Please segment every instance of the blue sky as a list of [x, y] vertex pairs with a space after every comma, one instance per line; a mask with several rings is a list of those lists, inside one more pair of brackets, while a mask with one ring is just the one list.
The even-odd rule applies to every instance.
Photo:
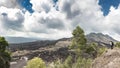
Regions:
[[99, 4], [102, 8], [101, 9], [104, 13], [104, 15], [108, 15], [110, 11], [111, 10], [109, 10], [111, 6], [115, 7], [117, 9], [120, 3], [120, 0], [99, 0]]
[[31, 5], [30, 0], [17, 0], [20, 5], [21, 6], [27, 10], [31, 13], [35, 12], [34, 11], [32, 8], [32, 3]]

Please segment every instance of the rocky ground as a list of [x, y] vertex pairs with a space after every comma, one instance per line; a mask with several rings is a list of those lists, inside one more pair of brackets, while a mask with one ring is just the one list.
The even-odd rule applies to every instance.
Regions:
[[92, 68], [120, 68], [120, 49], [119, 48], [115, 48], [113, 49], [109, 49], [99, 57], [95, 59], [93, 63]]
[[59, 41], [53, 46], [51, 46], [41, 47], [35, 50], [19, 50], [12, 53], [12, 59], [13, 59], [11, 63], [11, 67], [9, 68], [23, 68], [26, 64], [27, 63], [26, 58], [28, 58], [28, 60], [33, 58], [34, 57], [38, 57], [42, 58], [45, 62], [52, 62], [58, 59], [59, 57], [59, 59], [63, 59], [67, 58], [68, 55], [72, 53], [69, 51], [68, 52], [68, 47], [70, 43], [70, 41]]

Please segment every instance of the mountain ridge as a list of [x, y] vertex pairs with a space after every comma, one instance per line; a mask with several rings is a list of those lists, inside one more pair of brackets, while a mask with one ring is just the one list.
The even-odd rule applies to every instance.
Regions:
[[114, 42], [118, 42], [118, 41], [114, 39], [110, 36], [106, 34], [98, 33], [91, 33], [87, 35], [86, 36], [86, 37], [88, 41], [89, 42], [96, 41], [108, 43], [111, 41]]
[[[57, 47], [61, 46], [65, 46], [65, 47], [70, 45], [71, 43], [71, 39], [73, 38], [61, 38], [63, 39], [53, 40], [39, 40], [31, 42], [21, 43], [14, 43], [10, 44], [10, 46], [9, 47], [13, 50], [17, 49], [24, 50], [24, 49], [27, 50], [33, 50], [38, 49], [42, 47], [51, 46], [57, 46], [55, 47], [59, 46]], [[106, 35], [105, 35], [101, 33], [102, 34], [98, 33], [94, 33], [86, 35], [87, 41], [87, 43], [91, 43], [94, 42], [99, 44], [97, 45], [104, 45], [108, 47], [110, 46], [109, 43], [111, 41], [116, 42], [118, 42], [111, 37]]]
[[[103, 42], [103, 41], [108, 43], [109, 41], [118, 42], [117, 40], [113, 39], [113, 38], [106, 34], [106, 35], [101, 33], [91, 33], [86, 35], [86, 38], [88, 40], [88, 42], [93, 42], [93, 41], [96, 42], [97, 41]], [[38, 38], [26, 38], [26, 37], [5, 37], [7, 41], [10, 43], [14, 43], [17, 44], [17, 43], [29, 43], [29, 42], [36, 42], [36, 41], [46, 41], [46, 39], [38, 39]], [[71, 38], [60, 38], [60, 39], [57, 39], [58, 42], [59, 40], [64, 40], [65, 41], [65, 40], [70, 40]], [[102, 38], [102, 39], [104, 38], [105, 40], [101, 41], [101, 39], [100, 38]], [[49, 41], [50, 41], [50, 40]], [[106, 41], [107, 40], [107, 41]]]

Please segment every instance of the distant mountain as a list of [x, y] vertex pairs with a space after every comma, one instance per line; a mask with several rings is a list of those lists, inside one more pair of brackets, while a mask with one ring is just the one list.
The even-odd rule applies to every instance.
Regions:
[[114, 39], [108, 35], [107, 35], [100, 33], [91, 33], [87, 35], [86, 34], [87, 41], [88, 43], [95, 42], [101, 44], [109, 45], [110, 41], [114, 42], [114, 43], [118, 42], [118, 41]]
[[8, 42], [9, 43], [20, 43], [31, 42], [39, 40], [37, 39], [31, 38], [19, 37], [5, 37], [5, 38]]
[[[33, 49], [31, 50], [38, 49], [41, 47], [52, 46], [50, 45], [55, 46], [64, 46], [62, 47], [70, 45], [71, 41], [71, 38], [64, 38], [56, 40], [40, 40], [28, 38], [16, 37], [18, 38], [14, 37], [11, 37], [13, 38], [6, 38], [9, 42], [13, 42], [12, 43], [11, 45], [10, 43], [10, 48], [12, 49], [16, 49], [17, 48], [21, 50], [22, 49], [26, 49], [30, 50]], [[91, 33], [87, 35], [86, 34], [87, 41], [88, 43], [95, 42], [99, 44], [100, 45], [104, 45], [109, 46], [109, 42], [111, 41], [116, 42], [118, 41], [114, 39], [108, 35], [105, 35], [101, 33]], [[19, 42], [17, 43], [13, 43], [14, 42]]]
[[[100, 42], [109, 43], [111, 41], [116, 42], [118, 41], [114, 39], [108, 35], [105, 35], [101, 33], [91, 33], [86, 35], [87, 41], [91, 43], [92, 42]], [[41, 39], [32, 38], [18, 37], [5, 37], [8, 42], [11, 43], [24, 43], [29, 42], [40, 41]], [[59, 41], [72, 40], [70, 38], [63, 38], [61, 39], [55, 41]], [[42, 41], [44, 41], [43, 38]]]

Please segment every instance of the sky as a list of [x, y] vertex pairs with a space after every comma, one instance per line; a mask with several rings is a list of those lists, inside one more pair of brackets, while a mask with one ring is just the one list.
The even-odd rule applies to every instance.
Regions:
[[31, 38], [48, 39], [57, 39], [61, 38], [70, 37], [72, 36], [72, 31], [76, 28], [74, 27], [79, 26], [85, 31], [85, 35], [86, 34], [93, 32], [102, 33], [107, 34], [118, 40], [120, 40], [120, 26], [119, 28], [120, 22], [119, 24], [120, 20], [120, 0], [1, 0], [0, 3], [0, 34], [1, 36], [18, 37], [27, 37]]

